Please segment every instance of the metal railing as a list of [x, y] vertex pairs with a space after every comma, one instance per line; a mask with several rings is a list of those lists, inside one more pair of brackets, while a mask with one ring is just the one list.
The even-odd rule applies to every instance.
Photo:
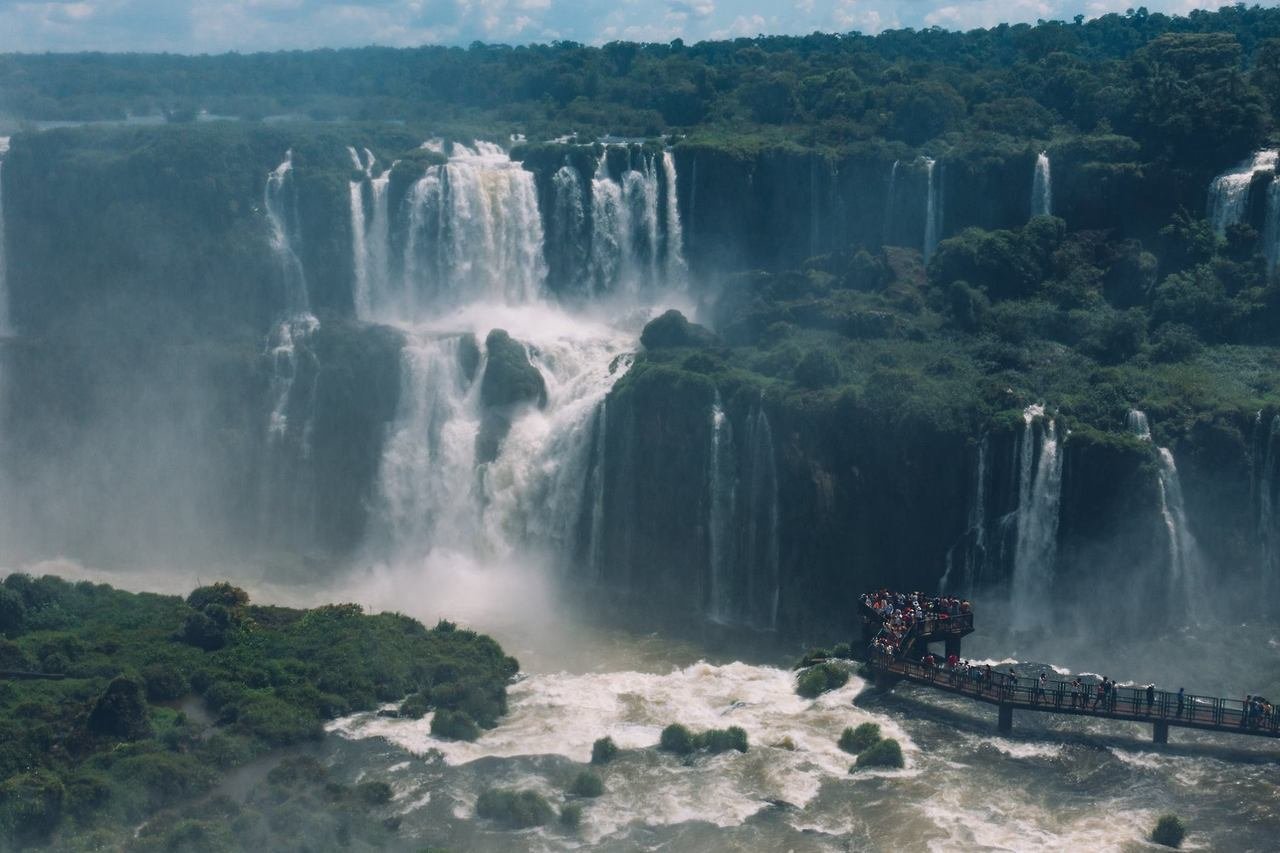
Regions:
[[875, 651], [869, 657], [870, 665], [915, 681], [950, 690], [988, 702], [1025, 708], [1145, 721], [1162, 721], [1177, 725], [1239, 730], [1280, 736], [1280, 707], [1273, 705], [1270, 714], [1248, 706], [1241, 700], [1155, 690], [1149, 696], [1145, 688], [1115, 687], [1100, 696], [1096, 682], [1083, 683], [1078, 691], [1069, 681], [1047, 679], [1042, 686], [1037, 678], [1020, 677], [974, 667], [966, 671], [939, 666], [931, 666]]

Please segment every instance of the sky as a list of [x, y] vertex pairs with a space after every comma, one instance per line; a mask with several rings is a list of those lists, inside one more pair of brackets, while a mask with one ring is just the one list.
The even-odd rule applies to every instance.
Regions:
[[815, 31], [875, 33], [888, 28], [937, 26], [964, 30], [1007, 22], [1033, 22], [1039, 19], [1069, 20], [1077, 14], [1092, 17], [1142, 4], [1152, 11], [1183, 14], [1193, 9], [1217, 7], [1217, 0], [937, 0], [597, 0], [0, 0], [0, 53], [89, 50], [200, 53], [378, 45], [468, 44], [475, 40], [509, 44], [566, 40], [595, 44], [616, 40], [667, 42], [678, 37], [688, 42], [765, 34], [807, 34]]

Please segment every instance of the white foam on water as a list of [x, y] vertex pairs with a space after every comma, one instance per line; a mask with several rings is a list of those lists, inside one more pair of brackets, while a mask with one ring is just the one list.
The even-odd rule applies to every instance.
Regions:
[[[749, 752], [697, 757], [687, 764], [668, 754], [623, 758], [624, 765], [603, 768], [607, 794], [592, 804], [590, 838], [605, 837], [636, 821], [655, 826], [700, 819], [722, 826], [736, 826], [776, 799], [802, 808], [816, 796], [824, 780], [835, 778], [858, 780], [917, 775], [917, 749], [896, 722], [853, 707], [850, 701], [865, 685], [854, 676], [845, 687], [810, 701], [795, 694], [794, 672], [740, 663], [717, 666], [701, 662], [663, 674], [632, 672], [533, 675], [509, 688], [510, 712], [497, 727], [473, 743], [440, 740], [430, 735], [430, 715], [418, 721], [358, 714], [331, 722], [328, 731], [351, 739], [379, 737], [418, 755], [437, 750], [451, 766], [486, 758], [552, 754], [586, 763], [595, 739], [609, 735], [623, 750], [655, 747], [663, 727], [677, 721], [695, 731], [739, 725], [749, 734]], [[902, 743], [907, 769], [848, 772], [853, 759], [835, 746], [842, 728], [877, 721], [884, 735]], [[794, 751], [771, 746], [789, 737]]]

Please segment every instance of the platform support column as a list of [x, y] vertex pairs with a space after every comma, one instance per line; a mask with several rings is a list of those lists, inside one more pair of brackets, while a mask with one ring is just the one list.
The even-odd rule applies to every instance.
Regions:
[[998, 720], [998, 732], [1002, 734], [1009, 734], [1012, 732], [1013, 718], [1013, 709], [1012, 705], [1004, 704], [999, 705]]
[[961, 658], [961, 638], [956, 637], [954, 638], [948, 638], [945, 642], [945, 654], [948, 659], [953, 655], [957, 658]]
[[1165, 721], [1155, 721], [1153, 724], [1153, 742], [1157, 744], [1168, 744], [1169, 724]]

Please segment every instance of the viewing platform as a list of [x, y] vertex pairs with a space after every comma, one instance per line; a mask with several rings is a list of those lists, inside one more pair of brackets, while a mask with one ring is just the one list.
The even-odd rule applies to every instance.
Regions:
[[[966, 606], [963, 612], [955, 612], [954, 599], [919, 599], [921, 607], [883, 614], [862, 601], [861, 617], [866, 656], [877, 686], [888, 690], [900, 679], [998, 706], [998, 731], [1011, 733], [1014, 710], [1041, 712], [1151, 723], [1155, 743], [1167, 743], [1170, 726], [1280, 739], [1280, 709], [1257, 696], [1252, 704], [1241, 700], [1114, 685], [1100, 696], [1097, 692], [1098, 683], [1022, 677], [985, 667], [963, 667], [942, 664], [929, 650], [930, 643], [945, 643], [947, 661], [953, 665], [960, 657], [961, 638], [973, 632], [973, 612]], [[951, 613], [936, 612], [950, 600]]]

